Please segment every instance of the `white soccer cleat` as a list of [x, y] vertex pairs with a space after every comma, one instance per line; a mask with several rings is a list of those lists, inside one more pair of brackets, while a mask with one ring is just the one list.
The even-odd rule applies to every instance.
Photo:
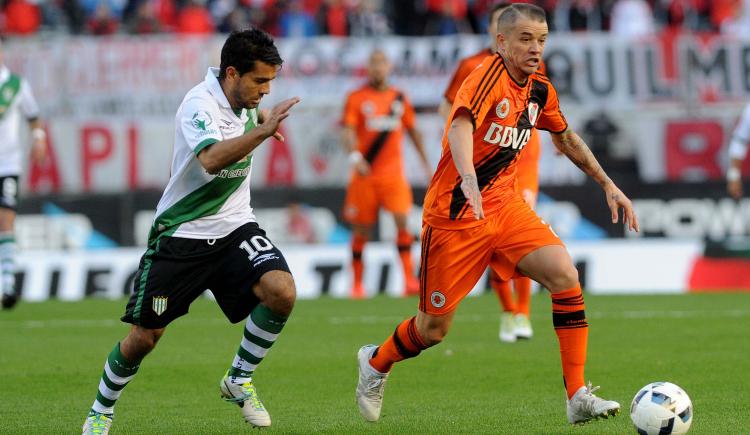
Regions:
[[531, 339], [533, 336], [533, 330], [529, 318], [525, 314], [519, 313], [515, 314], [513, 319], [515, 324], [514, 334], [517, 339]]
[[620, 405], [618, 402], [601, 399], [592, 393], [600, 388], [598, 386], [592, 388], [590, 381], [587, 386], [581, 387], [567, 403], [567, 416], [569, 424], [581, 424], [597, 418], [606, 418], [617, 415], [620, 410]]
[[107, 435], [112, 424], [113, 418], [113, 414], [105, 414], [96, 412], [92, 410], [89, 413], [82, 427], [82, 435]]
[[377, 346], [370, 344], [362, 347], [358, 352], [359, 372], [358, 384], [356, 390], [356, 396], [360, 412], [367, 421], [373, 422], [377, 421], [380, 417], [382, 405], [384, 387], [389, 373], [380, 373], [370, 365], [369, 361]]
[[502, 312], [501, 315], [500, 325], [499, 336], [500, 341], [510, 343], [516, 342], [516, 336], [515, 332], [516, 328], [514, 317], [511, 312]]
[[235, 403], [240, 407], [245, 420], [254, 427], [269, 427], [271, 424], [271, 417], [258, 397], [255, 387], [252, 382], [251, 378], [242, 378], [230, 376], [227, 371], [220, 383], [221, 396], [226, 401]]

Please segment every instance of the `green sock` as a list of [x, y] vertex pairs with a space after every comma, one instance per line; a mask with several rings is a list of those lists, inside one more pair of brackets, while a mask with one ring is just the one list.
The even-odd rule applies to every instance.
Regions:
[[266, 306], [259, 304], [253, 310], [248, 317], [244, 330], [244, 336], [233, 362], [229, 372], [229, 376], [242, 377], [250, 377], [253, 373], [277, 338], [288, 318], [275, 313]]

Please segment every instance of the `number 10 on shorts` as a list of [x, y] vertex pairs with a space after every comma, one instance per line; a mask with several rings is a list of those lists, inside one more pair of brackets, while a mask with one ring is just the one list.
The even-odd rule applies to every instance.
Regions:
[[269, 240], [264, 237], [259, 235], [255, 235], [249, 241], [244, 241], [240, 244], [240, 248], [247, 252], [249, 261], [253, 261], [261, 252], [272, 250], [273, 246]]

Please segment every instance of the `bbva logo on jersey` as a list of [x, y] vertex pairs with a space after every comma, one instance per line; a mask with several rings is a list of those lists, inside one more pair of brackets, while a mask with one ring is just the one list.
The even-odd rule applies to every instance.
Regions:
[[493, 122], [488, 129], [483, 139], [486, 142], [492, 144], [496, 144], [502, 147], [510, 147], [514, 149], [520, 149], [524, 147], [529, 140], [531, 133], [531, 129], [519, 129], [515, 127], [499, 125]]

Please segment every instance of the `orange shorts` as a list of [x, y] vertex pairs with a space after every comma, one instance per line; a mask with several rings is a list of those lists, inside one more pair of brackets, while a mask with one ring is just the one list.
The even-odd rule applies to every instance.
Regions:
[[433, 315], [445, 315], [455, 310], [460, 302], [473, 288], [489, 265], [503, 282], [521, 274], [516, 269], [517, 263], [528, 254], [537, 249], [548, 245], [563, 245], [563, 243], [547, 224], [527, 205], [519, 195], [513, 195], [497, 214], [486, 218], [482, 225], [461, 230], [449, 230], [423, 225], [420, 283], [420, 311]]
[[407, 214], [412, 207], [413, 199], [411, 188], [405, 177], [378, 177], [353, 175], [348, 187], [344, 205], [344, 219], [351, 224], [371, 225], [376, 223], [380, 206], [393, 214]]

